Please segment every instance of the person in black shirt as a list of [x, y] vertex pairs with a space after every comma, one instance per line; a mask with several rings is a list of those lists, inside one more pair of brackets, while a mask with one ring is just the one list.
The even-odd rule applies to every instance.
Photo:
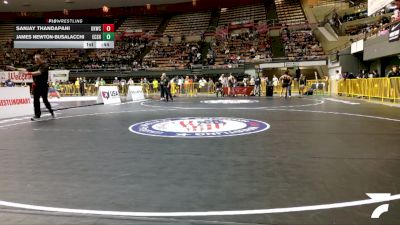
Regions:
[[254, 92], [254, 96], [261, 96], [261, 79], [259, 75], [256, 76], [254, 82], [255, 80]]
[[86, 79], [83, 77], [82, 77], [79, 82], [80, 93], [82, 97], [83, 96], [85, 95], [85, 91]]
[[30, 119], [34, 121], [40, 120], [41, 115], [40, 102], [40, 97], [42, 97], [43, 101], [43, 102], [53, 118], [55, 118], [55, 115], [49, 102], [48, 101], [48, 76], [49, 66], [45, 63], [40, 54], [35, 54], [34, 59], [36, 65], [31, 68], [32, 69], [26, 70], [29, 72], [24, 72], [28, 75], [32, 75], [34, 83], [32, 87], [33, 89], [34, 104], [34, 108], [35, 116]]
[[291, 90], [289, 89], [292, 81], [292, 77], [290, 76], [288, 71], [287, 71], [279, 78], [281, 79], [279, 79], [282, 85], [281, 96], [281, 98], [284, 91], [285, 93], [285, 98], [287, 98], [289, 93], [289, 98], [291, 94], [289, 91]]
[[223, 86], [222, 84], [218, 79], [215, 84], [216, 92], [216, 96], [218, 99], [219, 95], [219, 94], [223, 97], [224, 97]]
[[400, 75], [400, 71], [399, 71], [397, 66], [395, 64], [394, 66], [393, 64], [392, 69], [388, 74], [387, 76], [388, 78], [395, 77], [399, 77]]
[[173, 98], [171, 94], [171, 81], [166, 75], [165, 78], [165, 85], [166, 83], [165, 94], [166, 99], [167, 103], [169, 100], [170, 98], [172, 102], [173, 100]]
[[166, 79], [166, 75], [167, 74], [163, 73], [160, 78], [160, 83], [159, 81], [160, 88], [160, 92], [161, 96], [160, 99], [162, 102], [165, 98], [165, 96], [166, 82], [165, 84]]
[[170, 87], [171, 89], [171, 84], [170, 79], [165, 75], [167, 74], [163, 73], [160, 80], [161, 92], [162, 96], [164, 93], [165, 100], [168, 102], [170, 98], [172, 102], [173, 100], [173, 98], [171, 94]]

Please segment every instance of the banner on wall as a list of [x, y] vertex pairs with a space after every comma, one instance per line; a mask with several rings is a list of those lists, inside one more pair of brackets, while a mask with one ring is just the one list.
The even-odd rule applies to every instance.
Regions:
[[[19, 71], [2, 71], [4, 72], [0, 72], [0, 82], [2, 83], [9, 79], [15, 83], [32, 83], [33, 81], [32, 75], [28, 75], [23, 72]], [[50, 70], [49, 73], [49, 81], [53, 82], [58, 81], [64, 82], [68, 81], [69, 77], [69, 70]]]
[[368, 16], [370, 16], [380, 10], [393, 1], [394, 0], [368, 0]]
[[50, 70], [49, 73], [49, 80], [52, 82], [57, 82], [55, 81], [62, 82], [67, 82], [69, 79], [69, 70]]
[[0, 72], [0, 82], [2, 82], [2, 83], [9, 79], [15, 83], [24, 83], [24, 82], [28, 83], [32, 83], [33, 81], [32, 77], [31, 75], [27, 75], [20, 71], [3, 71], [5, 72]]
[[396, 23], [398, 24], [392, 25], [394, 26], [390, 29], [389, 34], [389, 42], [393, 42], [398, 41], [400, 40], [400, 22]]
[[29, 87], [0, 87], [0, 119], [7, 118], [23, 116], [32, 115], [33, 113], [33, 102], [31, 99], [30, 91]]

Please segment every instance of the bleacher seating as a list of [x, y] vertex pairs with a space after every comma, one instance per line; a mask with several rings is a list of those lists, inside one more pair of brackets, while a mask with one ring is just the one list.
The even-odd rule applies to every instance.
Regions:
[[14, 25], [15, 25], [13, 21], [2, 20], [1, 22], [0, 20], [0, 44], [3, 44], [7, 41], [13, 38], [14, 36]]
[[246, 35], [236, 37], [232, 37], [227, 40], [220, 40], [213, 44], [212, 49], [216, 55], [215, 65], [234, 64], [241, 62], [249, 62], [258, 60], [262, 60], [266, 61], [272, 57], [271, 48], [271, 44], [270, 39], [268, 35], [264, 33], [254, 38], [249, 38], [245, 37]]
[[196, 43], [164, 43], [154, 42], [152, 50], [145, 56], [144, 61], [145, 65], [149, 67], [162, 67], [167, 69], [176, 68], [184, 68], [191, 63], [201, 64], [201, 61], [196, 59], [197, 55], [199, 52], [199, 45]]
[[[160, 17], [152, 16], [132, 16], [125, 20], [117, 30], [123, 33], [124, 31], [141, 33], [154, 32], [162, 25], [166, 25], [163, 37], [156, 35], [153, 39], [146, 35], [128, 34], [115, 42], [115, 48], [110, 50], [56, 49], [48, 49], [43, 52], [53, 68], [78, 69], [82, 68], [91, 69], [108, 69], [125, 67], [135, 69], [154, 67], [172, 69], [189, 67], [193, 64], [223, 65], [259, 61], [269, 61], [272, 57], [272, 45], [267, 26], [265, 5], [261, 2], [231, 8], [221, 14], [218, 22], [221, 33], [216, 33], [215, 37], [216, 41], [209, 44], [197, 42], [199, 39], [191, 37], [187, 38], [182, 36], [193, 34], [199, 35], [207, 29], [211, 20], [211, 11], [180, 14], [172, 16], [168, 23]], [[282, 39], [286, 49], [286, 56], [292, 59], [300, 56], [325, 55], [314, 37], [296, 31], [287, 35], [282, 35]], [[1, 22], [0, 27], [2, 41], [8, 41], [9, 43], [0, 45], [3, 54], [0, 55], [0, 64], [12, 64], [25, 66], [33, 63], [33, 54], [38, 50], [14, 49], [8, 39], [13, 37], [13, 22], [5, 23]], [[293, 10], [287, 20], [280, 18], [287, 25], [302, 23], [306, 21], [300, 5], [296, 0], [299, 13]], [[296, 5], [290, 0], [275, 0], [287, 3], [286, 8], [291, 8]], [[239, 27], [227, 29], [227, 25], [234, 23]], [[245, 27], [249, 30], [241, 30], [242, 22], [246, 23]], [[304, 19], [293, 21], [292, 20], [299, 17]], [[233, 33], [231, 29], [237, 29]]]
[[207, 11], [205, 12], [188, 13], [184, 14], [176, 15], [172, 17], [164, 33], [165, 34], [173, 36], [179, 36], [183, 34], [200, 34], [204, 32], [208, 27], [211, 17], [211, 11]]
[[288, 25], [292, 25], [303, 24], [307, 22], [306, 18], [303, 11], [302, 7], [299, 1], [300, 0], [275, 0], [275, 3], [278, 16], [280, 23]]
[[282, 41], [284, 45], [286, 57], [290, 60], [294, 61], [295, 60], [306, 60], [304, 59], [310, 60], [322, 58], [325, 54], [320, 44], [315, 38], [312, 33], [311, 29], [290, 30], [286, 28], [282, 30]]
[[151, 16], [134, 16], [126, 19], [117, 30], [119, 32], [128, 31], [126, 30], [145, 32], [152, 31], [156, 31], [161, 22], [162, 18], [161, 17]]
[[228, 25], [233, 22], [248, 21], [257, 21], [262, 23], [266, 23], [266, 14], [265, 7], [263, 3], [257, 3], [259, 4], [254, 4], [242, 6], [237, 7], [229, 9], [228, 8], [226, 12], [222, 12], [219, 21], [219, 26], [223, 26]]
[[393, 18], [393, 10], [382, 10], [370, 16], [367, 15], [367, 8], [362, 10], [355, 10], [352, 14], [345, 13], [341, 16], [337, 13], [332, 13], [332, 19], [330, 19], [330, 23], [337, 31], [341, 35], [357, 35], [363, 33], [368, 33], [372, 32], [376, 34], [381, 27], [386, 24], [390, 22]]
[[[271, 58], [271, 46], [270, 39], [267, 33], [258, 33], [254, 27], [248, 30], [249, 32], [233, 35], [228, 35], [227, 33], [225, 37], [218, 36], [216, 41], [212, 43], [209, 53], [215, 55], [215, 65], [234, 64], [241, 62], [248, 62], [256, 60], [267, 60]], [[230, 24], [235, 23], [247, 22], [254, 23], [254, 26], [258, 24], [266, 24], [266, 13], [265, 6], [262, 2], [249, 5], [241, 6], [229, 9], [224, 12], [222, 12], [218, 23], [220, 27], [226, 27]]]

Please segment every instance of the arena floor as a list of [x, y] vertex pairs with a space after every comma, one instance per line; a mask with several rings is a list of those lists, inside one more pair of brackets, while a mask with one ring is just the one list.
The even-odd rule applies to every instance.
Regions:
[[[0, 121], [0, 224], [15, 225], [98, 224], [194, 224], [339, 225], [373, 224], [390, 225], [400, 225], [400, 108], [372, 104], [362, 101], [313, 96], [302, 98], [233, 98], [226, 102], [206, 102], [217, 98], [179, 98], [169, 103], [152, 100], [143, 102], [104, 106], [98, 105], [61, 110], [57, 112], [58, 119], [32, 122], [25, 118]], [[377, 195], [370, 198], [366, 193], [387, 193], [391, 195]], [[163, 130], [142, 129], [147, 126]], [[381, 214], [379, 218], [370, 218], [374, 215]], [[384, 209], [387, 203], [389, 208], [387, 213]]]

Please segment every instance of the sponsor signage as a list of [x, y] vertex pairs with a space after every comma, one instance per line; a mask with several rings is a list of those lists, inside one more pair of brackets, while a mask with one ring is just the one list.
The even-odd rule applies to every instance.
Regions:
[[392, 25], [394, 26], [390, 29], [389, 34], [389, 42], [393, 42], [398, 41], [400, 40], [400, 22], [396, 23], [398, 24]]
[[298, 67], [300, 65], [299, 62], [285, 62], [285, 67]]
[[[4, 72], [0, 72], [0, 82], [4, 82], [9, 79], [15, 83], [33, 83], [33, 80], [32, 75], [28, 75], [21, 71], [2, 71]], [[63, 82], [68, 81], [69, 77], [69, 70], [50, 70], [49, 73], [49, 80], [53, 82], [57, 81], [61, 81]]]
[[274, 68], [291, 67], [302, 67], [319, 66], [323, 66], [327, 65], [327, 61], [325, 60], [314, 60], [312, 61], [291, 62], [273, 63], [266, 63], [260, 64], [260, 69], [270, 68]]
[[53, 70], [49, 71], [49, 78], [51, 81], [52, 82], [67, 82], [69, 79], [69, 70]]
[[6, 118], [17, 117], [22, 116], [33, 115], [33, 102], [31, 99], [30, 91], [29, 87], [4, 87], [0, 89], [0, 119]]
[[137, 123], [129, 127], [130, 131], [137, 134], [149, 136], [179, 138], [197, 138], [220, 137], [238, 136], [252, 134], [264, 131], [269, 129], [270, 125], [264, 122], [250, 119], [219, 117], [184, 117], [182, 118], [175, 118], [154, 120]]
[[[254, 89], [254, 87], [252, 86], [244, 87], [240, 86], [236, 86], [235, 88], [234, 86], [234, 91], [236, 95], [239, 95], [250, 96]], [[224, 94], [227, 95], [228, 95], [228, 89], [229, 88], [225, 87], [223, 89]]]
[[142, 86], [131, 86], [133, 85], [129, 86], [128, 91], [127, 97], [127, 101], [138, 101], [143, 100], [145, 99]]
[[5, 72], [0, 72], [0, 80], [2, 83], [9, 79], [15, 83], [22, 83], [26, 82], [27, 83], [31, 83], [33, 82], [32, 75], [27, 75], [20, 71], [3, 71]]
[[119, 91], [117, 86], [100, 86], [98, 93], [97, 102], [98, 103], [108, 104], [112, 104], [121, 103], [121, 101]]

